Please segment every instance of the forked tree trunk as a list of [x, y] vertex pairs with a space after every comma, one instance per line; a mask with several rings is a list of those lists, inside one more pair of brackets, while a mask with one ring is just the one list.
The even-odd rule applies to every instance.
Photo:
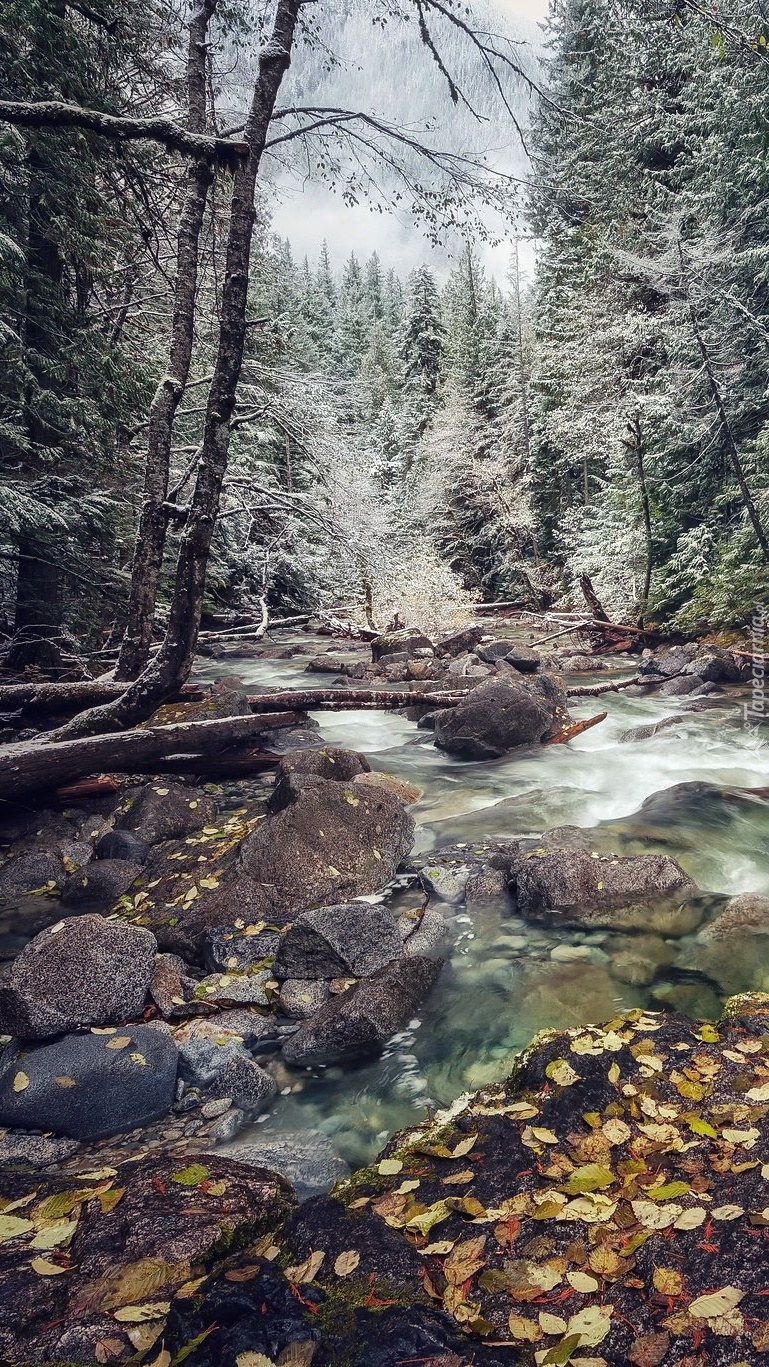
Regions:
[[219, 510], [221, 490], [228, 463], [231, 422], [244, 353], [251, 244], [255, 217], [254, 200], [256, 181], [279, 88], [290, 63], [297, 22], [304, 0], [278, 0], [272, 34], [260, 53], [259, 70], [243, 139], [249, 150], [234, 172], [221, 307], [218, 349], [207, 404], [197, 477], [180, 543], [167, 630], [160, 649], [145, 670], [116, 703], [83, 714], [57, 734], [60, 739], [129, 727], [148, 716], [156, 706], [187, 681], [194, 660], [211, 542]]
[[[168, 364], [150, 406], [142, 509], [137, 531], [132, 566], [128, 619], [115, 672], [117, 680], [134, 680], [149, 661], [157, 594], [168, 527], [167, 500], [174, 422], [189, 376], [193, 346], [200, 238], [208, 196], [214, 173], [211, 161], [202, 159], [191, 162], [187, 174], [187, 187], [177, 235], [177, 269]], [[187, 74], [188, 98], [188, 127], [193, 133], [206, 131], [206, 34], [218, 0], [203, 0], [190, 21]]]

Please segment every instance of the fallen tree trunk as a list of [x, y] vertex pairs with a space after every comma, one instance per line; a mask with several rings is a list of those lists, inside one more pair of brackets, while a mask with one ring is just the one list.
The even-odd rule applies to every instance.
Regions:
[[248, 696], [248, 703], [255, 710], [262, 712], [290, 709], [302, 711], [360, 709], [390, 710], [396, 708], [424, 704], [437, 707], [455, 706], [465, 698], [470, 690], [466, 688], [447, 691], [427, 691], [366, 688], [360, 689], [339, 688], [295, 690]]
[[59, 742], [34, 741], [8, 745], [0, 750], [0, 798], [14, 798], [40, 789], [60, 786], [88, 774], [110, 773], [114, 771], [133, 772], [169, 755], [185, 755], [220, 751], [278, 725], [296, 725], [299, 720], [294, 712], [266, 717], [258, 715], [182, 723]]
[[565, 727], [554, 735], [548, 738], [543, 742], [545, 745], [564, 744], [604, 721], [608, 715], [606, 711], [589, 718], [573, 723]]
[[[54, 714], [92, 705], [119, 697], [126, 689], [126, 682], [101, 679], [65, 683], [45, 682], [0, 685], [0, 710], [16, 711], [21, 710], [26, 713], [45, 711]], [[203, 689], [189, 685], [176, 696], [183, 701], [199, 701], [203, 696]]]

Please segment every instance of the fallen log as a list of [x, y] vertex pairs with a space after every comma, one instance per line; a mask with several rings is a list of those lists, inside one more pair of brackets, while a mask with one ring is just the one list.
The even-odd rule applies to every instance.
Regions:
[[[53, 714], [87, 707], [109, 701], [122, 695], [128, 686], [125, 682], [95, 679], [68, 683], [40, 682], [0, 685], [0, 710], [20, 711], [31, 714], [42, 710]], [[187, 686], [176, 697], [183, 701], [199, 701], [205, 695], [201, 687]]]
[[590, 718], [573, 723], [565, 727], [554, 735], [546, 739], [542, 744], [549, 745], [566, 743], [602, 722], [607, 718], [608, 712], [603, 712]]
[[249, 696], [248, 702], [252, 709], [261, 712], [292, 710], [302, 711], [363, 709], [388, 710], [426, 703], [438, 707], [455, 706], [465, 698], [470, 690], [466, 688], [447, 691], [403, 690], [369, 688], [355, 689], [341, 687], [283, 691]]
[[13, 798], [39, 789], [57, 787], [86, 775], [138, 771], [153, 762], [175, 754], [185, 755], [221, 751], [276, 725], [296, 725], [297, 719], [293, 711], [278, 722], [275, 714], [265, 717], [258, 715], [182, 723], [60, 742], [35, 741], [10, 744], [0, 749], [0, 798]]

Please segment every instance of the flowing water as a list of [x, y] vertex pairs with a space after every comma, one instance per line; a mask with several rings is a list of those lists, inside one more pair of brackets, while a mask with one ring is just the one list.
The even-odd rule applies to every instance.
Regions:
[[[591, 827], [593, 846], [621, 853], [664, 852], [676, 858], [707, 894], [710, 914], [723, 905], [724, 897], [746, 892], [769, 894], [769, 801], [746, 791], [769, 785], [769, 729], [757, 733], [744, 725], [740, 699], [710, 699], [702, 711], [682, 711], [681, 700], [621, 693], [573, 703], [571, 710], [577, 719], [608, 710], [607, 720], [566, 745], [532, 749], [507, 759], [483, 763], [452, 760], [434, 748], [431, 735], [394, 713], [363, 711], [315, 714], [325, 741], [365, 752], [372, 766], [417, 783], [424, 795], [413, 811], [417, 822], [417, 852], [489, 837], [535, 837], [556, 826]], [[769, 988], [769, 935], [729, 941], [728, 964], [710, 961], [704, 974], [696, 937], [656, 938], [652, 951], [661, 961], [651, 981], [636, 986], [623, 980], [614, 958], [629, 942], [612, 931], [547, 930], [529, 926], [512, 914], [508, 905], [493, 901], [471, 912], [443, 906], [457, 940], [433, 995], [377, 1061], [357, 1068], [330, 1067], [286, 1074], [278, 1104], [238, 1141], [298, 1131], [321, 1133], [353, 1166], [369, 1160], [392, 1131], [414, 1123], [467, 1090], [505, 1077], [513, 1056], [537, 1030], [608, 1018], [618, 1009], [641, 1005], [659, 1009], [670, 1006], [700, 1017], [717, 1016], [722, 998], [738, 987]], [[210, 679], [231, 672], [254, 688], [327, 686], [329, 677], [303, 673], [307, 657], [282, 661], [234, 659], [203, 666], [197, 676]], [[624, 731], [677, 715], [684, 720], [644, 741], [622, 741]], [[395, 905], [416, 906], [416, 892], [405, 887], [395, 892]]]

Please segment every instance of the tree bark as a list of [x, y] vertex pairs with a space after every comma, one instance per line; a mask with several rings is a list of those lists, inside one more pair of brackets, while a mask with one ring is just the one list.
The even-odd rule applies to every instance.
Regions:
[[[174, 422], [189, 376], [195, 333], [195, 304], [197, 291], [200, 235], [214, 170], [209, 160], [197, 157], [188, 167], [186, 192], [177, 235], [177, 269], [168, 364], [152, 400], [149, 417], [142, 511], [136, 535], [131, 574], [131, 591], [127, 613], [127, 623], [114, 675], [118, 680], [134, 680], [150, 659], [158, 583], [162, 567], [168, 524], [167, 500]], [[190, 21], [187, 69], [188, 125], [191, 132], [203, 133], [206, 126], [206, 36], [218, 0], [204, 0]]]
[[249, 151], [234, 172], [216, 362], [207, 401], [199, 467], [180, 544], [167, 630], [160, 649], [141, 675], [114, 704], [83, 714], [60, 734], [60, 739], [125, 728], [148, 716], [157, 705], [186, 682], [194, 661], [210, 548], [229, 456], [230, 429], [245, 346], [250, 257], [255, 217], [254, 201], [256, 181], [279, 88], [289, 66], [298, 18], [304, 0], [278, 0], [272, 33], [259, 58], [259, 70], [244, 135]]
[[583, 574], [580, 579], [580, 587], [584, 597], [595, 619], [602, 624], [611, 625], [609, 616], [600, 601], [596, 593], [591, 580], [587, 574]]
[[175, 124], [172, 119], [160, 116], [141, 118], [124, 115], [116, 116], [60, 101], [51, 100], [35, 102], [13, 101], [0, 101], [0, 122], [6, 122], [15, 126], [37, 129], [65, 129], [75, 127], [83, 128], [117, 141], [147, 140], [157, 142], [171, 150], [231, 166], [246, 159], [249, 150], [246, 141], [235, 142], [188, 131]]

